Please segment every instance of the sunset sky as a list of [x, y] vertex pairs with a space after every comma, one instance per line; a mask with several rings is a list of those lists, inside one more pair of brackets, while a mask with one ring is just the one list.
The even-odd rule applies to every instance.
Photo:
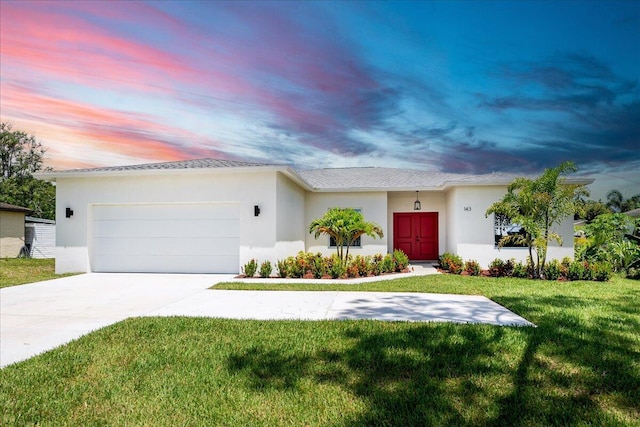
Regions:
[[167, 161], [205, 157], [290, 164], [299, 169], [326, 167], [378, 166], [465, 173], [501, 171], [531, 173], [573, 159], [582, 173], [597, 178], [592, 197], [604, 199], [608, 189], [617, 188], [628, 196], [640, 192], [640, 1], [499, 1], [350, 2], [78, 1], [0, 1], [0, 113], [2, 121], [33, 134], [47, 149], [47, 165], [57, 169]]

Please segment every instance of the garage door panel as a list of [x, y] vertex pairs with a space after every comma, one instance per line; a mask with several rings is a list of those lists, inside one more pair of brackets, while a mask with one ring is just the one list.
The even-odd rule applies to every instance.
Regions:
[[[218, 257], [200, 256], [184, 256], [180, 261], [180, 265], [185, 270], [179, 271], [175, 271], [176, 256], [140, 256], [125, 258], [114, 255], [106, 255], [101, 258], [101, 262], [106, 266], [99, 271], [104, 272], [120, 272], [143, 273], [169, 273], [184, 272], [196, 274], [201, 273], [228, 273], [233, 274], [237, 273], [237, 266], [239, 263], [239, 257], [232, 255]], [[111, 268], [117, 265], [117, 268]]]
[[223, 219], [188, 220], [155, 220], [98, 220], [94, 222], [93, 236], [97, 238], [108, 237], [120, 237], [124, 238], [131, 237], [237, 237], [239, 234], [239, 220]]
[[239, 243], [240, 225], [238, 204], [222, 203], [192, 203], [170, 204], [155, 203], [147, 204], [95, 205], [92, 209], [92, 270], [98, 272], [154, 272], [177, 273], [238, 273], [239, 257]]
[[119, 238], [115, 239], [107, 238], [98, 238], [95, 240], [96, 244], [96, 249], [94, 252], [96, 256], [109, 255], [143, 255], [154, 256], [167, 255], [186, 256], [206, 254], [215, 256], [226, 255], [229, 247], [239, 245], [238, 238], [227, 238], [211, 239], [207, 238], [191, 239], [185, 239], [184, 238], [155, 238], [149, 239], [127, 238]]
[[200, 219], [209, 219], [213, 216], [220, 219], [237, 219], [239, 216], [239, 208], [237, 204], [227, 203], [205, 204], [207, 203], [183, 204], [172, 204], [152, 203], [150, 204], [101, 205], [96, 206], [93, 213], [94, 220], [143, 220], [156, 219], [165, 220], [190, 218], [195, 220]]

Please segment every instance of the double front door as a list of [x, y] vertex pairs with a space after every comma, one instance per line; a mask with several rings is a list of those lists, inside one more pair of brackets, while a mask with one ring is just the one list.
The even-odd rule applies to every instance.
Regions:
[[437, 260], [439, 256], [438, 239], [438, 212], [420, 212], [418, 213], [394, 213], [394, 249], [399, 249], [406, 253], [410, 260]]

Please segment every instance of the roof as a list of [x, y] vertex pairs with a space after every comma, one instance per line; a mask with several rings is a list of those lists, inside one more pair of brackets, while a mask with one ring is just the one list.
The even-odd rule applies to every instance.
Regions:
[[[349, 168], [319, 169], [297, 172], [314, 189], [320, 191], [349, 191], [353, 190], [368, 191], [391, 191], [442, 190], [452, 186], [463, 185], [481, 186], [486, 185], [507, 185], [522, 174], [496, 172], [482, 175], [446, 173], [431, 171], [413, 170], [375, 167], [364, 167], [360, 168]], [[567, 182], [586, 184], [594, 181], [590, 179], [582, 179], [570, 178]], [[535, 178], [534, 174], [525, 177]]]
[[141, 164], [109, 167], [105, 167], [78, 169], [54, 172], [57, 175], [65, 174], [110, 172], [121, 171], [165, 170], [203, 169], [224, 168], [254, 167], [267, 166], [283, 166], [273, 164], [226, 160], [204, 158], [206, 159], [195, 159], [179, 161]]
[[42, 218], [37, 218], [29, 216], [25, 216], [25, 222], [27, 223], [31, 223], [50, 224], [55, 225], [56, 221]]
[[[482, 175], [445, 173], [432, 171], [371, 167], [333, 168], [297, 171], [287, 165], [213, 159], [195, 159], [181, 161], [110, 167], [79, 169], [37, 173], [38, 178], [53, 180], [64, 177], [139, 175], [174, 173], [200, 172], [216, 170], [223, 171], [227, 170], [240, 171], [272, 170], [282, 172], [307, 190], [323, 192], [372, 191], [410, 191], [441, 190], [458, 185], [507, 185], [521, 174], [496, 172]], [[593, 179], [569, 178], [567, 182], [583, 184], [590, 184]]]
[[640, 217], [640, 208], [636, 208], [638, 209], [634, 209], [623, 213], [625, 214], [632, 217]]
[[32, 210], [24, 207], [8, 204], [9, 203], [0, 202], [0, 211], [21, 212], [26, 214], [32, 212]]

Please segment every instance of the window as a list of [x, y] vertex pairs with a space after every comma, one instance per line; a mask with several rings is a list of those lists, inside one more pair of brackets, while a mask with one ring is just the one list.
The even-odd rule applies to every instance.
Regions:
[[[352, 247], [361, 247], [361, 237], [358, 237], [351, 246]], [[335, 239], [332, 237], [330, 237], [329, 243], [329, 247], [335, 248], [337, 246], [336, 243]]]
[[[513, 223], [509, 217], [505, 215], [501, 214], [494, 214], [494, 234], [495, 246], [497, 247], [501, 239], [506, 236], [511, 235], [524, 234], [524, 229], [520, 225]], [[513, 242], [509, 242], [505, 244], [504, 243], [503, 247], [526, 247], [526, 244], [520, 244]]]

